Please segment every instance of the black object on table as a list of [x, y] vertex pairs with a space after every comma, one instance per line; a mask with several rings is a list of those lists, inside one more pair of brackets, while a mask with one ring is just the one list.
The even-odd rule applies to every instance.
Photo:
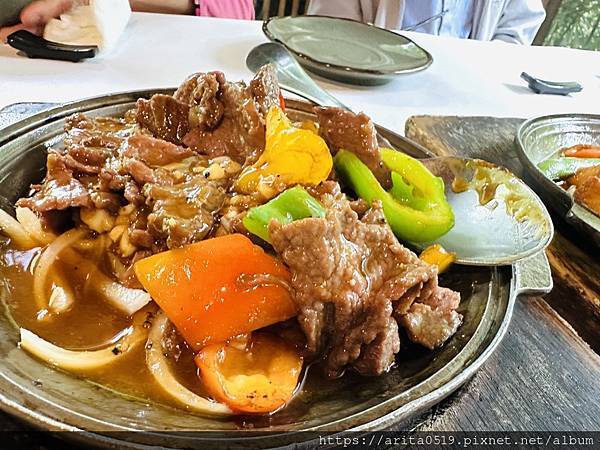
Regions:
[[60, 60], [76, 62], [86, 59], [92, 58], [98, 53], [98, 46], [82, 46], [68, 45], [49, 41], [30, 32], [25, 30], [20, 30], [8, 36], [7, 43], [11, 46], [23, 52], [30, 58], [38, 58]]

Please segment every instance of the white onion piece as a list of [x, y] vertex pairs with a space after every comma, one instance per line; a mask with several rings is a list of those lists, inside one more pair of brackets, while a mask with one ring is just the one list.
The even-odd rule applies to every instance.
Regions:
[[43, 339], [27, 329], [20, 328], [20, 347], [40, 359], [51, 365], [67, 371], [85, 371], [94, 370], [106, 365], [110, 364], [116, 361], [137, 345], [143, 342], [146, 337], [146, 333], [143, 327], [135, 326], [131, 326], [127, 334], [115, 344], [111, 344], [105, 348], [97, 350], [83, 350], [79, 351], [73, 350], [68, 350], [55, 345]]
[[96, 287], [107, 302], [120, 311], [128, 315], [132, 315], [146, 305], [152, 300], [149, 294], [144, 290], [125, 287], [119, 283], [112, 280], [98, 271], [91, 276], [91, 284]]
[[146, 347], [146, 361], [148, 368], [155, 380], [165, 392], [172, 398], [190, 410], [204, 414], [213, 416], [218, 415], [229, 415], [233, 413], [227, 406], [209, 399], [204, 398], [196, 394], [185, 387], [177, 380], [172, 372], [169, 362], [165, 356], [162, 343], [164, 334], [169, 323], [168, 318], [162, 312], [158, 312], [154, 319], [150, 330]]
[[43, 245], [50, 244], [56, 237], [56, 235], [50, 232], [44, 230], [39, 218], [30, 208], [16, 207], [16, 217], [18, 221], [27, 232], [32, 239]]
[[149, 294], [145, 290], [130, 288], [126, 287], [102, 273], [94, 263], [70, 249], [66, 249], [64, 253], [63, 257], [69, 264], [78, 266], [80, 274], [86, 274], [88, 278], [87, 282], [91, 288], [97, 290], [104, 300], [119, 311], [129, 316], [140, 310], [152, 300]]
[[75, 297], [74, 293], [66, 283], [65, 284], [61, 278], [59, 285], [56, 281], [53, 284], [51, 294], [48, 303], [48, 309], [51, 313], [56, 314], [63, 313], [71, 309], [75, 302]]
[[14, 218], [4, 210], [0, 209], [0, 231], [7, 236], [21, 249], [29, 249], [38, 246], [37, 242], [33, 240], [25, 228]]
[[41, 254], [35, 265], [33, 284], [33, 291], [34, 299], [39, 310], [38, 315], [38, 319], [43, 319], [48, 317], [48, 297], [46, 294], [46, 286], [49, 273], [61, 253], [66, 249], [71, 246], [85, 234], [82, 230], [73, 229], [64, 233], [55, 239]]

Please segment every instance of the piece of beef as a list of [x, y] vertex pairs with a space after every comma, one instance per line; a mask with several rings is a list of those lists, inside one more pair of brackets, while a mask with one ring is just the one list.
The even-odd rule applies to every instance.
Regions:
[[115, 193], [108, 192], [96, 190], [93, 188], [87, 187], [92, 203], [95, 208], [101, 209], [105, 209], [112, 212], [116, 212], [121, 205], [121, 196]]
[[370, 118], [363, 113], [355, 114], [350, 111], [335, 107], [315, 107], [320, 134], [334, 153], [342, 149], [352, 152], [358, 156], [371, 170], [384, 187], [391, 186], [390, 171], [382, 162], [375, 126]]
[[207, 90], [201, 85], [207, 83], [216, 87], [208, 90], [214, 92], [215, 97], [216, 96], [221, 86], [225, 85], [226, 81], [224, 74], [218, 71], [212, 71], [214, 72], [202, 73], [201, 72], [193, 74], [186, 78], [176, 91], [173, 96], [176, 100], [191, 106], [193, 103], [199, 88], [203, 91]]
[[262, 116], [266, 118], [269, 108], [275, 104], [279, 104], [280, 89], [276, 73], [276, 68], [270, 64], [261, 68], [250, 82], [250, 90]]
[[210, 232], [214, 223], [214, 215], [221, 207], [226, 197], [225, 189], [218, 183], [209, 181], [201, 174], [189, 177], [185, 182], [169, 185], [162, 185], [150, 183], [145, 185], [142, 191], [146, 199], [146, 204], [152, 207], [152, 211], [148, 217], [148, 231], [157, 238], [165, 240], [168, 248], [178, 247], [201, 240]]
[[153, 136], [179, 145], [190, 128], [188, 118], [190, 107], [186, 104], [178, 101], [171, 96], [162, 94], [155, 94], [149, 100], [141, 99], [137, 100], [136, 113], [136, 119], [138, 124], [152, 133]]
[[461, 323], [461, 316], [456, 311], [451, 309], [435, 308], [429, 305], [415, 301], [411, 306], [409, 310], [406, 314], [399, 317], [400, 324], [406, 329], [411, 341], [418, 343], [430, 349], [433, 349], [440, 346], [451, 336], [456, 332]]
[[395, 355], [400, 350], [400, 341], [397, 322], [394, 320], [388, 320], [387, 324], [387, 328], [377, 335], [373, 341], [363, 346], [360, 358], [352, 365], [359, 373], [369, 375], [383, 373], [389, 369], [390, 363], [394, 361]]
[[[46, 213], [53, 210], [62, 210], [72, 207], [94, 207], [116, 211], [121, 205], [121, 197], [112, 191], [121, 189], [123, 175], [117, 173], [121, 167], [116, 158], [125, 138], [122, 132], [132, 125], [123, 119], [103, 118], [91, 119], [82, 114], [76, 114], [66, 119], [65, 124], [67, 135], [64, 141], [64, 148], [54, 148], [50, 150], [47, 162], [47, 175], [38, 192], [31, 199], [22, 199], [21, 204], [28, 203], [31, 208], [40, 213]], [[113, 169], [109, 170], [114, 165]]]
[[272, 66], [264, 66], [257, 74], [248, 87], [244, 82], [236, 83], [221, 83], [219, 92], [217, 96], [223, 107], [222, 119], [216, 128], [209, 130], [199, 127], [192, 129], [184, 139], [184, 144], [209, 157], [226, 155], [241, 163], [250, 163], [257, 159], [265, 145], [265, 123], [266, 113], [271, 105], [279, 105], [279, 89], [276, 83], [276, 75]]
[[138, 185], [142, 186], [147, 183], [151, 183], [155, 181], [155, 175], [153, 170], [143, 162], [139, 160], [127, 158], [123, 160], [122, 167], [133, 179]]
[[43, 213], [54, 210], [62, 210], [72, 207], [92, 207], [92, 201], [88, 191], [84, 185], [73, 176], [73, 171], [67, 165], [63, 156], [53, 152], [48, 154], [47, 163], [47, 170], [46, 177], [40, 186], [32, 186], [34, 193], [29, 197], [18, 200], [17, 205], [22, 207], [26, 207], [38, 212]]
[[211, 72], [209, 73], [197, 73], [187, 78], [174, 94], [175, 99], [190, 106], [188, 117], [190, 129], [197, 128], [204, 130], [213, 130], [220, 122], [224, 112], [224, 106], [219, 98], [221, 90], [226, 83], [224, 75], [220, 72]]
[[164, 140], [151, 137], [141, 134], [135, 134], [127, 138], [124, 150], [121, 152], [124, 157], [136, 159], [152, 167], [159, 166], [163, 166], [177, 162], [194, 155], [194, 152], [187, 148], [178, 146]]
[[361, 373], [375, 375], [387, 370], [393, 362], [393, 356], [399, 349], [398, 329], [394, 316], [394, 307], [405, 302], [406, 295], [412, 304], [405, 306], [408, 311], [416, 299], [415, 286], [422, 292], [428, 292], [434, 309], [433, 298], [438, 298], [437, 269], [423, 262], [413, 253], [398, 242], [385, 220], [380, 205], [375, 204], [361, 219], [339, 191], [320, 197], [327, 210], [326, 217], [299, 220], [286, 225], [272, 222], [269, 227], [273, 247], [292, 272], [292, 283], [299, 312], [298, 320], [306, 335], [309, 349], [315, 352], [326, 352], [327, 374], [332, 377], [338, 376], [348, 364]]
[[256, 153], [258, 150], [250, 148], [249, 149], [243, 136], [239, 134], [238, 126], [229, 118], [225, 118], [220, 126], [211, 131], [205, 131], [199, 128], [192, 129], [185, 137], [183, 143], [199, 153], [211, 157], [228, 156], [241, 163], [245, 162], [248, 154]]

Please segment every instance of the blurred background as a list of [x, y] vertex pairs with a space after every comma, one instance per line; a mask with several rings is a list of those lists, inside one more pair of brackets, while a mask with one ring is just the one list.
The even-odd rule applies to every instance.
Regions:
[[[545, 21], [541, 27], [534, 41], [534, 45], [562, 46], [581, 49], [600, 50], [600, 0], [543, 0], [547, 15]], [[257, 19], [265, 19], [272, 16], [294, 15], [303, 14], [307, 7], [310, 0], [255, 0]]]

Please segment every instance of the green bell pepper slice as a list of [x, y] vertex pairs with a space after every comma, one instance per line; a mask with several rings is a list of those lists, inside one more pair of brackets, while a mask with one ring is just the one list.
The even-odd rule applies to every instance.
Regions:
[[356, 194], [370, 205], [376, 200], [381, 201], [385, 217], [395, 235], [401, 240], [415, 243], [432, 241], [447, 233], [454, 226], [454, 214], [445, 197], [445, 187], [442, 179], [433, 175], [421, 162], [407, 155], [391, 149], [381, 148], [382, 162], [391, 170], [392, 187], [388, 192], [384, 189], [369, 168], [354, 154], [341, 149], [334, 158], [334, 165], [337, 173], [347, 185], [353, 189]]
[[296, 220], [312, 217], [317, 218], [321, 218], [325, 217], [325, 207], [300, 186], [296, 186], [285, 191], [265, 204], [250, 209], [243, 219], [243, 224], [248, 231], [267, 242], [271, 243], [268, 228], [270, 222], [274, 219], [283, 224], [288, 224]]
[[537, 167], [549, 178], [554, 181], [562, 180], [576, 173], [580, 169], [600, 165], [600, 159], [595, 158], [558, 157], [560, 158], [553, 158], [542, 161]]

